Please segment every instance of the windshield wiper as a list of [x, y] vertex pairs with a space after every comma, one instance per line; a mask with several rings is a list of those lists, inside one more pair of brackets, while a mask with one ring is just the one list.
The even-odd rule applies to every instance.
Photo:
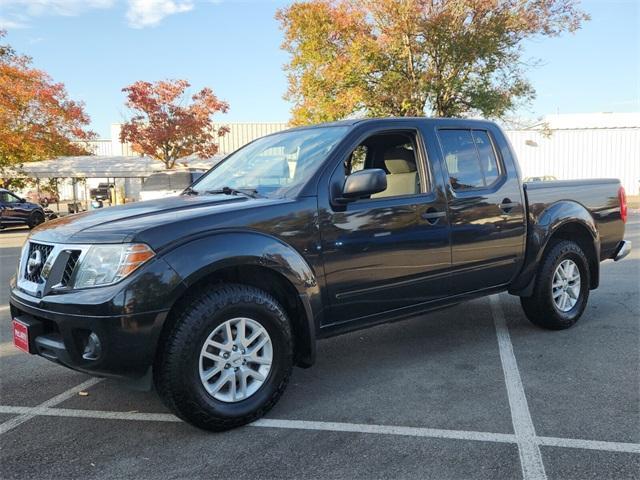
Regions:
[[250, 198], [259, 198], [260, 196], [257, 190], [248, 188], [233, 188], [225, 186], [220, 189], [216, 190], [208, 190], [203, 193], [212, 194], [239, 195], [244, 195]]

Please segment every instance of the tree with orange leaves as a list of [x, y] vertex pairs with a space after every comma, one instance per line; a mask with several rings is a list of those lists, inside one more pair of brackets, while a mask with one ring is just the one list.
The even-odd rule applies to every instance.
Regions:
[[286, 98], [294, 102], [292, 123], [299, 124], [338, 120], [350, 115], [383, 116], [421, 116], [428, 114], [451, 117], [478, 115], [491, 118], [500, 118], [520, 104], [531, 100], [536, 92], [524, 76], [526, 66], [522, 59], [522, 40], [544, 36], [555, 36], [577, 30], [589, 17], [579, 9], [577, 0], [307, 0], [296, 2], [276, 13], [285, 34], [283, 48], [292, 55], [287, 67], [289, 86]]
[[[63, 156], [89, 154], [84, 143], [96, 135], [86, 128], [90, 122], [82, 103], [69, 99], [63, 83], [55, 83], [45, 72], [31, 67], [31, 58], [16, 53], [10, 45], [0, 45], [0, 171], [5, 188], [10, 186], [16, 179], [16, 175], [24, 163]], [[0, 31], [0, 39], [6, 35], [6, 31]]]
[[211, 157], [217, 153], [218, 149], [217, 139], [228, 131], [227, 127], [215, 128], [212, 122], [212, 116], [218, 112], [225, 113], [228, 109], [228, 104], [218, 99], [210, 88], [204, 88], [190, 97], [191, 102], [187, 104], [185, 91], [191, 85], [185, 80], [167, 80], [154, 83], [139, 81], [123, 89], [127, 96], [126, 106], [134, 111], [133, 117], [122, 126], [120, 136], [121, 142], [131, 142], [135, 152], [148, 155], [163, 162], [167, 169], [173, 168], [178, 159], [194, 154], [201, 158]]

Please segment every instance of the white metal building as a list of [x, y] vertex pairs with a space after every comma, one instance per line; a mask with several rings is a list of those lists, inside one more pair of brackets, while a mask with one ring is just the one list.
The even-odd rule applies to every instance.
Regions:
[[[552, 176], [558, 179], [580, 179], [604, 177], [621, 179], [628, 195], [639, 195], [640, 169], [640, 113], [596, 113], [592, 114], [567, 114], [546, 116], [544, 121], [551, 131], [549, 136], [539, 129], [505, 130], [520, 161], [524, 177], [541, 176]], [[92, 145], [96, 156], [59, 159], [25, 165], [25, 171], [32, 176], [42, 178], [59, 176], [64, 177], [87, 178], [87, 189], [106, 178], [119, 178], [126, 183], [127, 196], [134, 196], [141, 179], [162, 168], [162, 164], [149, 158], [137, 156], [128, 145], [119, 143], [120, 124], [112, 124], [111, 129], [111, 139], [94, 141]], [[227, 123], [229, 133], [220, 138], [220, 155], [228, 154], [256, 138], [285, 129], [288, 125], [284, 122], [254, 123]], [[187, 166], [205, 168], [214, 164], [212, 159]], [[63, 182], [63, 197], [67, 196], [73, 187], [71, 182]], [[76, 189], [79, 198], [85, 197], [81, 189]]]
[[620, 178], [628, 195], [639, 195], [640, 169], [640, 113], [604, 114], [555, 115], [544, 118], [551, 130], [551, 135], [547, 136], [537, 130], [518, 130], [506, 131], [516, 153], [525, 177], [538, 176], [553, 176], [559, 179]]

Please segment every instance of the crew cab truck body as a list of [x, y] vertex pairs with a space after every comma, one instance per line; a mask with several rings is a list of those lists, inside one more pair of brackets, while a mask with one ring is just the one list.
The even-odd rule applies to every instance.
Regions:
[[178, 197], [136, 203], [77, 215], [48, 223], [35, 230], [25, 244], [16, 278], [12, 280], [10, 301], [16, 344], [29, 352], [94, 375], [152, 379], [162, 399], [178, 416], [200, 427], [217, 431], [247, 423], [265, 413], [278, 399], [286, 385], [293, 365], [309, 367], [314, 363], [316, 340], [340, 333], [411, 316], [503, 290], [520, 296], [527, 316], [540, 327], [556, 329], [571, 327], [583, 313], [590, 290], [598, 286], [600, 261], [625, 257], [631, 245], [623, 240], [626, 211], [624, 192], [617, 180], [558, 181], [523, 185], [515, 156], [500, 128], [488, 121], [412, 118], [355, 120], [291, 130], [260, 138], [226, 158]]

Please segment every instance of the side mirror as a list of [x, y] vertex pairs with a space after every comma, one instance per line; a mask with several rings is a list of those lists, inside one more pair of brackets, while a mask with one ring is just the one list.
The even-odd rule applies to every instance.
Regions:
[[342, 193], [342, 200], [347, 201], [365, 197], [384, 191], [387, 187], [387, 180], [385, 171], [381, 169], [366, 169], [350, 174], [345, 180]]

